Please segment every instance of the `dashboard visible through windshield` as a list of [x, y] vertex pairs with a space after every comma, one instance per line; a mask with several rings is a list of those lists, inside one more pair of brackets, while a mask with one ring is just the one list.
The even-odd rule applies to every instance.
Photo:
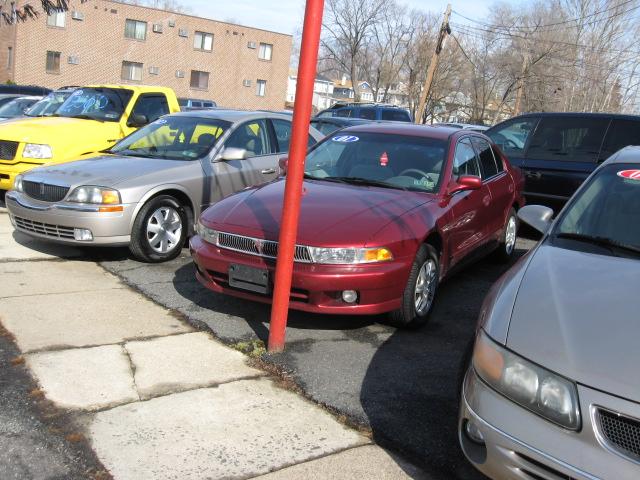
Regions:
[[133, 94], [131, 90], [126, 89], [95, 87], [77, 89], [67, 98], [54, 115], [73, 118], [80, 118], [91, 119], [101, 121], [118, 122], [122, 116], [127, 105]]

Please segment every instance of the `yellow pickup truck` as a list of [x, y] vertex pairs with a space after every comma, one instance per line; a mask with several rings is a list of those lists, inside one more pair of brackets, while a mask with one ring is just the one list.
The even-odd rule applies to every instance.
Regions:
[[16, 175], [39, 165], [61, 163], [77, 159], [85, 155], [107, 149], [119, 140], [144, 125], [155, 120], [162, 115], [181, 111], [173, 89], [151, 86], [108, 85], [94, 85], [77, 89], [60, 107], [53, 116], [21, 119], [0, 124], [0, 190], [11, 190]]

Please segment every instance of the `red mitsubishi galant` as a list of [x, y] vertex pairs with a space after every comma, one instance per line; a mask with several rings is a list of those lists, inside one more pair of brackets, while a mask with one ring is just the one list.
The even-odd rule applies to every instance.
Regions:
[[[391, 322], [400, 326], [416, 325], [426, 320], [431, 310], [439, 282], [466, 259], [491, 252], [504, 261], [513, 255], [516, 240], [517, 220], [515, 211], [524, 204], [521, 192], [523, 181], [519, 171], [511, 167], [502, 153], [483, 134], [456, 129], [409, 125], [367, 124], [346, 129], [331, 135], [318, 144], [307, 156], [290, 305], [293, 309], [326, 314], [377, 314], [389, 312]], [[213, 291], [262, 302], [271, 302], [285, 180], [279, 180], [235, 194], [213, 205], [202, 214], [190, 246], [199, 281]]]

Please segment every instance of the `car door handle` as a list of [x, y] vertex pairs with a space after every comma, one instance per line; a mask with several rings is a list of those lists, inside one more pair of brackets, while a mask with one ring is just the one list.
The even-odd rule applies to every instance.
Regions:
[[542, 176], [543, 175], [539, 172], [526, 172], [525, 175], [528, 178], [539, 180]]
[[276, 173], [276, 170], [273, 168], [267, 168], [269, 169], [265, 169], [261, 170], [261, 173], [264, 174], [271, 174]]

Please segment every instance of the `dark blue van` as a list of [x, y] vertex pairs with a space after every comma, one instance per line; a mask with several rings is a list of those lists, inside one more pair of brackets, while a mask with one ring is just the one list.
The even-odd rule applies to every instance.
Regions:
[[411, 122], [412, 120], [408, 111], [398, 106], [382, 104], [364, 104], [354, 103], [344, 104], [338, 103], [327, 109], [322, 111], [315, 116], [318, 117], [331, 117], [358, 118], [375, 121], [392, 121]]
[[521, 168], [525, 177], [525, 195], [530, 202], [553, 204], [564, 203], [598, 165], [618, 150], [629, 145], [640, 145], [640, 117], [628, 115], [589, 113], [538, 113], [519, 116], [496, 125], [485, 132], [502, 150], [513, 165]]

